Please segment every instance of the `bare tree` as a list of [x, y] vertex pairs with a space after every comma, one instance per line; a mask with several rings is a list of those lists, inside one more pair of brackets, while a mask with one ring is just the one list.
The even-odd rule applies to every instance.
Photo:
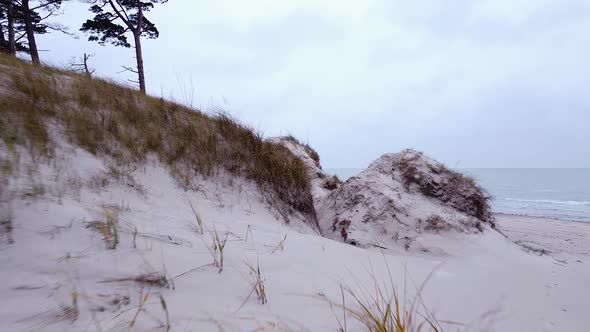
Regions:
[[84, 53], [82, 58], [79, 61], [81, 62], [75, 62], [79, 60], [74, 59], [70, 65], [73, 71], [85, 73], [90, 78], [95, 71], [95, 69], [90, 69], [88, 65], [88, 60], [95, 55], [91, 54]]

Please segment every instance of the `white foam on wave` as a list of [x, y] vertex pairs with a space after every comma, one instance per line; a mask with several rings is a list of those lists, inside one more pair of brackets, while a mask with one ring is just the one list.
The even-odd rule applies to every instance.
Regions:
[[509, 201], [519, 202], [530, 203], [534, 203], [555, 204], [567, 205], [580, 206], [590, 206], [590, 201], [575, 201], [569, 200], [565, 201], [561, 200], [554, 200], [542, 199], [538, 200], [532, 199], [522, 199], [508, 198], [504, 198], [504, 200]]

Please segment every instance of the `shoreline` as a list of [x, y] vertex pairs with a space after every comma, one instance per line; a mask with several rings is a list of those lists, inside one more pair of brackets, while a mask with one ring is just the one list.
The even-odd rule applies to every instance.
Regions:
[[513, 217], [526, 218], [546, 221], [551, 222], [555, 221], [556, 222], [578, 223], [590, 225], [590, 221], [585, 221], [577, 220], [562, 218], [546, 216], [539, 216], [527, 214], [510, 213], [502, 212], [493, 212], [491, 213], [495, 216], [502, 217]]
[[560, 256], [564, 255], [573, 256], [590, 256], [590, 222], [572, 221], [539, 217], [504, 214], [498, 214], [494, 213], [496, 220], [496, 224], [505, 236], [513, 242], [528, 249], [553, 256]]

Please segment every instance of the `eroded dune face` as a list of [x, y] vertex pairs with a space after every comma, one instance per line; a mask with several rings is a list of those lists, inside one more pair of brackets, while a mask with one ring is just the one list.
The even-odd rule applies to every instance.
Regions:
[[383, 155], [371, 164], [366, 170], [342, 183], [335, 180], [321, 169], [318, 162], [314, 161], [303, 146], [291, 140], [287, 140], [283, 143], [293, 152], [302, 158], [308, 167], [308, 172], [312, 179], [314, 199], [319, 225], [323, 235], [336, 240], [363, 247], [388, 247], [398, 246], [408, 249], [424, 249], [424, 245], [419, 242], [421, 236], [427, 234], [439, 234], [447, 232], [472, 233], [482, 232], [489, 226], [494, 227], [493, 218], [490, 211], [488, 195], [474, 180], [454, 171], [414, 150], [405, 150], [399, 153]]

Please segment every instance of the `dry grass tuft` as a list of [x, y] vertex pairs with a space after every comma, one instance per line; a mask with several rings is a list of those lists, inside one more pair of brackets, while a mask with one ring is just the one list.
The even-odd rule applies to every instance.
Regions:
[[200, 215], [195, 209], [189, 199], [189, 204], [193, 213], [194, 217], [195, 215], [195, 220], [196, 224], [194, 225], [193, 226], [194, 229], [198, 234], [203, 235], [204, 232], [203, 227], [203, 223], [202, 219]]
[[278, 242], [278, 243], [273, 250], [272, 253], [276, 253], [274, 252], [281, 250], [279, 251], [284, 251], [284, 249], [285, 243], [288, 235], [288, 231], [284, 236], [282, 240]]
[[118, 226], [118, 218], [116, 212], [107, 208], [103, 208], [104, 221], [94, 221], [87, 223], [86, 227], [94, 230], [100, 233], [103, 237], [108, 249], [114, 250], [119, 243]]
[[142, 95], [136, 91], [101, 79], [91, 79], [86, 76], [47, 67], [34, 67], [27, 63], [0, 55], [0, 95], [0, 138], [9, 148], [18, 145], [26, 147], [35, 158], [52, 156], [55, 145], [53, 127], [63, 133], [69, 141], [93, 154], [108, 158], [116, 165], [122, 168], [140, 165], [150, 155], [154, 155], [169, 168], [171, 174], [182, 188], [189, 190], [197, 189], [194, 180], [197, 175], [210, 176], [222, 171], [254, 181], [265, 198], [287, 221], [290, 213], [301, 212], [313, 225], [317, 225], [310, 188], [310, 183], [304, 163], [281, 144], [267, 141], [260, 134], [224, 113], [211, 115], [160, 99]]
[[256, 293], [258, 302], [263, 305], [267, 303], [266, 291], [264, 283], [264, 280], [261, 273], [260, 266], [257, 262], [257, 266], [255, 267], [248, 265], [254, 278], [253, 285], [253, 291]]
[[221, 238], [215, 228], [212, 235], [213, 243], [211, 247], [207, 246], [208, 249], [213, 259], [213, 265], [218, 268], [218, 273], [221, 273], [223, 271], [224, 263], [224, 252], [225, 248], [228, 238], [229, 234], [225, 232], [225, 237]]
[[[443, 330], [434, 314], [423, 304], [421, 293], [432, 274], [432, 272], [417, 289], [417, 293], [412, 301], [408, 302], [405, 289], [403, 300], [394, 285], [390, 269], [386, 262], [389, 278], [389, 284], [380, 282], [373, 271], [370, 275], [373, 286], [369, 288], [364, 288], [357, 282], [357, 288], [345, 287], [341, 286], [342, 297], [343, 321], [339, 321], [341, 331], [346, 331], [346, 316], [351, 317], [363, 325], [367, 332], [414, 332], [427, 331], [438, 332]], [[345, 292], [351, 297], [353, 303], [347, 307], [345, 303]], [[333, 302], [329, 301], [332, 307]]]
[[453, 227], [444, 220], [441, 216], [437, 215], [430, 215], [426, 220], [426, 224], [424, 228], [424, 230], [433, 232], [438, 233], [442, 231], [447, 231], [453, 228]]
[[320, 157], [318, 153], [308, 144], [307, 143], [303, 143], [292, 135], [288, 135], [281, 138], [303, 147], [305, 151], [311, 158], [315, 163], [317, 167], [321, 168], [320, 161]]
[[257, 259], [257, 263], [255, 267], [253, 265], [246, 263], [246, 264], [250, 270], [250, 273], [254, 279], [250, 282], [252, 287], [248, 295], [240, 306], [236, 311], [236, 312], [240, 310], [247, 302], [254, 292], [257, 296], [257, 302], [263, 305], [268, 302], [266, 294], [266, 290], [263, 277], [261, 271], [259, 263]]
[[409, 157], [405, 157], [396, 164], [401, 173], [402, 181], [407, 191], [414, 185], [423, 195], [434, 198], [466, 214], [474, 217], [480, 220], [494, 225], [494, 222], [490, 204], [491, 196], [472, 178], [452, 170], [441, 164], [429, 164], [423, 160], [422, 154], [414, 151], [413, 150]]
[[349, 291], [359, 309], [349, 309], [349, 313], [363, 325], [369, 332], [417, 332], [424, 331], [425, 327], [435, 332], [441, 331], [437, 326], [435, 322], [426, 317], [422, 318], [413, 308], [405, 309], [404, 305], [400, 304], [399, 294], [395, 291], [392, 297], [387, 297], [383, 294], [381, 289], [377, 288], [375, 291], [375, 296], [371, 298], [367, 297], [362, 297], [356, 293]]

